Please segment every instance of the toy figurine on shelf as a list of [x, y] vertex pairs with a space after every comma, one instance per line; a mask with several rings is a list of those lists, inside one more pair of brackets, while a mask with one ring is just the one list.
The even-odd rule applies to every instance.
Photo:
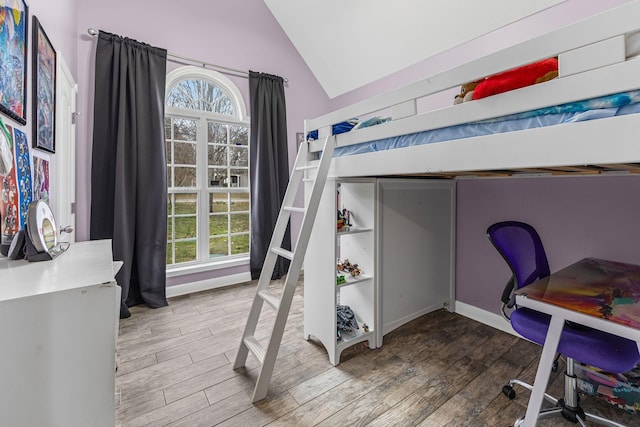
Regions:
[[362, 328], [364, 332], [364, 333], [368, 333], [369, 332], [369, 328], [367, 324], [365, 323], [363, 323]]
[[340, 272], [344, 272], [349, 273], [352, 277], [356, 277], [360, 275], [361, 275], [362, 272], [358, 265], [359, 264], [353, 264], [348, 260], [350, 259], [346, 259], [342, 261], [338, 259], [337, 262], [337, 270]]
[[349, 210], [345, 209], [341, 210], [343, 211], [337, 210], [337, 230], [342, 231], [346, 231], [350, 229], [348, 228], [352, 225], [350, 221], [351, 213]]
[[344, 275], [339, 274], [339, 275], [335, 276], [337, 277], [336, 283], [338, 284], [336, 285], [340, 285], [346, 282], [346, 279]]

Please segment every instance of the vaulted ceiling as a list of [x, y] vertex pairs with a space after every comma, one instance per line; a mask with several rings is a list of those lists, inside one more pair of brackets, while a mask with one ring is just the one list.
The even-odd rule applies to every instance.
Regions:
[[511, 0], [396, 0], [392, 2], [380, 0], [264, 0], [271, 11], [324, 89], [329, 97], [333, 98], [410, 66], [439, 53], [564, 1], [560, 0], [515, 1]]

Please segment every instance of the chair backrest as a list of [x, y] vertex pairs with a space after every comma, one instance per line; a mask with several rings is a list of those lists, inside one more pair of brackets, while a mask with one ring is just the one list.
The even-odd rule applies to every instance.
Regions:
[[531, 225], [516, 221], [506, 221], [491, 225], [487, 231], [488, 238], [509, 265], [515, 280], [515, 287], [520, 288], [529, 284], [538, 279], [545, 277], [550, 274], [548, 262], [541, 239], [536, 231]]

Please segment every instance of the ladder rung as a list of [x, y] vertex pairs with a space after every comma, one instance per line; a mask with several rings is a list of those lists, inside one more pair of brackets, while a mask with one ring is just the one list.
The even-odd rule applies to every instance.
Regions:
[[318, 169], [319, 167], [318, 163], [313, 165], [299, 166], [294, 169], [300, 171], [305, 170], [309, 170]]
[[302, 207], [285, 206], [284, 205], [283, 210], [291, 212], [298, 212], [302, 213], [306, 212], [306, 209]]
[[244, 337], [243, 341], [248, 350], [257, 358], [261, 365], [264, 363], [265, 355], [266, 352], [256, 339], [254, 336]]
[[260, 291], [259, 290], [258, 295], [273, 308], [277, 311], [280, 305], [280, 301], [278, 297], [272, 294], [265, 290], [264, 291]]
[[272, 248], [271, 250], [272, 252], [285, 258], [291, 260], [293, 259], [294, 253], [285, 249], [281, 248]]

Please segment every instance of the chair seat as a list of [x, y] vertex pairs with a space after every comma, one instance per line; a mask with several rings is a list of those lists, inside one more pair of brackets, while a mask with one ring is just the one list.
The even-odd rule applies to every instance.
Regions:
[[[558, 349], [559, 353], [586, 364], [596, 366], [601, 369], [614, 373], [625, 372], [634, 368], [640, 360], [640, 354], [636, 342], [597, 330], [584, 327], [574, 328], [566, 325], [563, 330]], [[524, 337], [541, 345], [544, 344], [550, 321], [551, 316], [526, 308], [519, 308], [511, 313], [511, 323], [514, 330]]]

